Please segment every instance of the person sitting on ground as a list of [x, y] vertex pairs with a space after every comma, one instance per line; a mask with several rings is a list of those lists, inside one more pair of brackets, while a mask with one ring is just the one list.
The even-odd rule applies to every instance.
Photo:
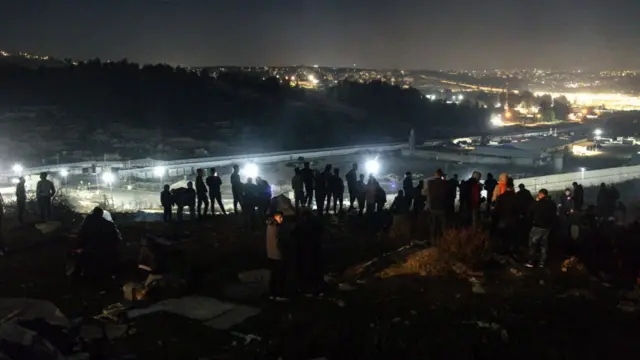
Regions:
[[85, 273], [88, 272], [93, 275], [108, 274], [115, 270], [118, 256], [118, 249], [122, 239], [120, 234], [115, 224], [104, 217], [104, 210], [97, 206], [85, 219], [78, 234], [78, 241], [75, 252], [81, 255], [80, 267]]
[[266, 222], [267, 227], [266, 232], [266, 245], [267, 257], [269, 262], [270, 276], [269, 285], [270, 299], [278, 301], [284, 301], [288, 300], [286, 292], [286, 283], [287, 279], [286, 268], [284, 260], [284, 243], [282, 225], [284, 217], [282, 212], [276, 211], [273, 215], [268, 218]]

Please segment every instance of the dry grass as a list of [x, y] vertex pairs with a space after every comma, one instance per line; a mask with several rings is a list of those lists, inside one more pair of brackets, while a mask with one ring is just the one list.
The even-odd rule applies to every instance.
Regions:
[[466, 229], [452, 229], [445, 232], [440, 242], [439, 248], [452, 260], [461, 263], [470, 268], [476, 268], [480, 266], [488, 260], [491, 254], [490, 249], [490, 238], [488, 233], [477, 229], [470, 228]]

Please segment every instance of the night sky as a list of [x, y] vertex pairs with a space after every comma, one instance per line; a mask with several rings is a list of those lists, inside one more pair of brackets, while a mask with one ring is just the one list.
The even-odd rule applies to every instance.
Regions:
[[82, 59], [97, 57], [113, 60], [125, 57], [133, 61], [191, 65], [283, 65], [298, 64], [412, 69], [515, 68], [640, 68], [640, 0], [634, 0], [342, 0], [9, 0], [0, 0], [0, 49]]

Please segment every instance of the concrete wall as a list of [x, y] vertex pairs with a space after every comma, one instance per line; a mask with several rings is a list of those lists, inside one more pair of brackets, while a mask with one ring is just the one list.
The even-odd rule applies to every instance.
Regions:
[[529, 178], [518, 179], [514, 180], [516, 185], [522, 183], [532, 192], [537, 191], [544, 188], [550, 191], [562, 190], [571, 186], [574, 181], [581, 183], [584, 187], [597, 186], [602, 183], [620, 183], [631, 180], [640, 179], [640, 166], [629, 166], [622, 167], [588, 171], [567, 173]]

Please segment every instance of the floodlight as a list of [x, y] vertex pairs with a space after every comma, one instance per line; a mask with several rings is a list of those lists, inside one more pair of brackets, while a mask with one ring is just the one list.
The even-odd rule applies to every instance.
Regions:
[[365, 162], [365, 168], [366, 172], [370, 174], [375, 175], [377, 174], [380, 168], [380, 164], [379, 163], [376, 157], [376, 159], [372, 159]]
[[113, 174], [109, 172], [105, 172], [102, 176], [102, 180], [106, 183], [108, 184], [112, 184], [113, 183], [115, 178]]
[[154, 166], [153, 172], [156, 177], [162, 177], [164, 174], [166, 170], [167, 169], [163, 166], [156, 166], [155, 168]]
[[253, 163], [249, 163], [244, 166], [241, 170], [242, 175], [246, 177], [250, 177], [255, 179], [258, 175], [259, 173], [259, 169], [257, 165]]

